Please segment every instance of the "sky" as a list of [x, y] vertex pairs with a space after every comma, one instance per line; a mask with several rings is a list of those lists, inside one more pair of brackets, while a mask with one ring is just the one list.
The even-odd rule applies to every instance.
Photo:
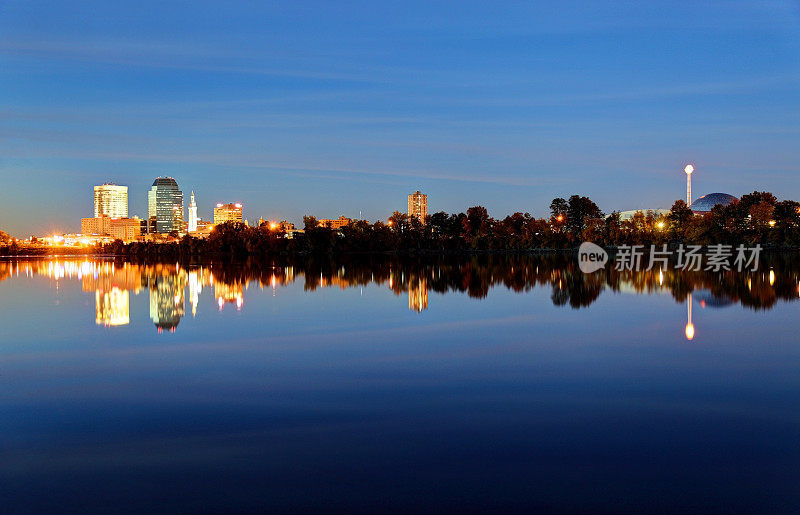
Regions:
[[693, 193], [772, 191], [781, 199], [800, 199], [800, 1], [696, 1], [354, 2], [53, 1], [3, 0], [0, 4], [0, 228], [18, 237], [79, 230], [81, 217], [93, 216], [92, 187], [108, 181], [129, 186], [129, 214], [146, 217], [146, 193], [156, 176], [173, 176], [187, 196], [194, 190], [201, 218], [210, 219], [216, 202], [243, 202], [245, 218], [300, 221], [303, 215], [383, 219], [406, 208], [407, 194], [418, 189], [428, 194], [429, 211], [459, 212], [481, 204], [496, 218], [518, 211], [546, 217], [552, 198], [587, 194], [605, 211], [667, 207], [685, 195], [684, 163], [693, 162]]

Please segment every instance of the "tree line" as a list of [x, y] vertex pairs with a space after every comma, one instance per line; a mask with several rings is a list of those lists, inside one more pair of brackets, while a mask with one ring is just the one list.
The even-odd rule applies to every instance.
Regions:
[[576, 195], [566, 198], [557, 198], [551, 201], [549, 218], [536, 218], [528, 213], [517, 212], [500, 219], [490, 217], [486, 208], [477, 205], [461, 213], [438, 212], [427, 216], [425, 222], [397, 211], [386, 221], [354, 220], [337, 231], [320, 225], [314, 217], [304, 216], [304, 231], [288, 239], [283, 231], [271, 229], [267, 222], [255, 228], [236, 222], [227, 222], [216, 227], [206, 240], [187, 236], [171, 244], [117, 242], [103, 249], [107, 252], [128, 255], [166, 254], [170, 257], [188, 255], [219, 254], [240, 256], [285, 253], [398, 252], [515, 251], [574, 248], [584, 241], [591, 241], [604, 246], [680, 244], [760, 244], [766, 248], [800, 248], [800, 202], [779, 200], [769, 192], [754, 192], [727, 206], [717, 205], [708, 213], [696, 216], [682, 200], [676, 201], [668, 213], [640, 212], [623, 221], [617, 211], [607, 215], [588, 197]]
[[[607, 215], [589, 197], [577, 195], [552, 200], [548, 218], [537, 218], [528, 213], [517, 212], [500, 219], [491, 218], [485, 207], [474, 206], [461, 213], [438, 212], [427, 216], [424, 221], [396, 211], [387, 221], [354, 220], [337, 230], [321, 226], [313, 216], [304, 217], [304, 232], [294, 233], [290, 239], [285, 232], [271, 228], [268, 222], [253, 228], [237, 222], [220, 223], [205, 240], [188, 235], [170, 242], [136, 242], [125, 244], [119, 241], [97, 248], [97, 252], [123, 255], [174, 258], [182, 256], [215, 255], [245, 256], [250, 255], [367, 252], [453, 252], [476, 251], [528, 251], [546, 249], [572, 249], [585, 240], [609, 247], [624, 245], [732, 244], [761, 245], [767, 248], [800, 248], [800, 203], [790, 200], [778, 201], [773, 193], [756, 191], [727, 206], [717, 205], [708, 213], [696, 216], [682, 200], [676, 201], [668, 213], [638, 212], [631, 218], [622, 220], [618, 211]], [[6, 244], [0, 252], [8, 254], [10, 246]]]

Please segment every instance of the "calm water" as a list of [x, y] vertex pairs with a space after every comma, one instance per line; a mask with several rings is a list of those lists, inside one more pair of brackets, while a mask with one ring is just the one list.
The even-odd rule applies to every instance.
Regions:
[[380, 260], [227, 266], [138, 265], [116, 261], [54, 260], [0, 261], [0, 495], [3, 511], [142, 510], [153, 507], [163, 511], [286, 509], [370, 511], [381, 510], [674, 510], [685, 509], [798, 511], [800, 497], [800, 261], [782, 255], [750, 275], [670, 272], [580, 274], [570, 258], [486, 258], [408, 262]]

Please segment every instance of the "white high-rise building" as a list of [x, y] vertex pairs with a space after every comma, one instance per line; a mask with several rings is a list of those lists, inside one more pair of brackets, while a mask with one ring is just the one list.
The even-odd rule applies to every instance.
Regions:
[[188, 232], [193, 232], [197, 231], [198, 220], [197, 215], [197, 208], [193, 191], [191, 193], [189, 206], [188, 213]]
[[116, 185], [112, 183], [107, 183], [99, 186], [94, 186], [94, 217], [97, 218], [104, 216], [111, 218], [128, 218], [128, 187]]

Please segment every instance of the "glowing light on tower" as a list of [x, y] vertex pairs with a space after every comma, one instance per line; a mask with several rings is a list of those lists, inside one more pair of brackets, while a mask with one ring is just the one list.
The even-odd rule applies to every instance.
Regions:
[[692, 200], [691, 199], [692, 195], [691, 194], [691, 174], [693, 173], [694, 169], [693, 165], [687, 164], [684, 170], [687, 176], [687, 199], [686, 201], [687, 205], [691, 205]]

